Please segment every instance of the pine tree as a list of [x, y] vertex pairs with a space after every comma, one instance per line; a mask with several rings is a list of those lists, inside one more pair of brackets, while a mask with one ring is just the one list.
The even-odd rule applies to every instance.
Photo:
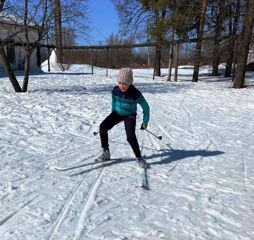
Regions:
[[195, 56], [194, 65], [194, 70], [193, 75], [192, 82], [197, 82], [198, 80], [199, 71], [200, 61], [201, 52], [202, 44], [203, 33], [204, 29], [205, 17], [207, 5], [207, 0], [202, 0], [201, 10], [200, 15], [199, 22], [197, 30], [197, 40]]
[[228, 32], [229, 38], [227, 39], [226, 48], [227, 55], [226, 62], [225, 77], [230, 77], [232, 72], [232, 67], [234, 54], [235, 46], [235, 40], [236, 42], [238, 28], [240, 15], [241, 5], [241, 0], [236, 0], [236, 2], [231, 0], [228, 0], [227, 3], [228, 7], [227, 5], [228, 11], [227, 9], [228, 15]]
[[247, 62], [247, 59], [249, 51], [250, 43], [252, 32], [254, 20], [254, 0], [247, 0], [245, 11], [243, 26], [242, 30], [237, 59], [237, 69], [236, 76], [233, 83], [233, 88], [244, 88], [245, 70]]
[[221, 56], [220, 49], [220, 44], [222, 32], [223, 31], [222, 28], [223, 22], [225, 19], [224, 13], [225, 11], [225, 0], [219, 0], [219, 2], [215, 2], [216, 6], [218, 3], [218, 9], [216, 9], [215, 32], [214, 38], [213, 55], [213, 68], [212, 75], [217, 76], [219, 75], [218, 69], [220, 61], [220, 54]]

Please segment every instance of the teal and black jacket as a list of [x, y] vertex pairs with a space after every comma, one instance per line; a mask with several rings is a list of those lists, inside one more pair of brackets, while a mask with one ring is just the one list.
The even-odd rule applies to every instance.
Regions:
[[115, 86], [112, 91], [112, 111], [116, 111], [119, 115], [125, 116], [130, 115], [136, 115], [137, 113], [137, 103], [138, 105], [139, 103], [143, 110], [143, 122], [146, 126], [148, 124], [150, 113], [149, 106], [147, 102], [142, 94], [139, 90], [135, 88], [135, 86], [131, 84], [127, 90], [128, 91], [122, 92], [118, 86]]

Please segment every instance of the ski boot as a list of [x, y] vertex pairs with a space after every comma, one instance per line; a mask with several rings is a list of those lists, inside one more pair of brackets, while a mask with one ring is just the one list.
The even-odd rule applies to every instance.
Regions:
[[139, 157], [137, 158], [136, 158], [138, 166], [138, 167], [146, 169], [144, 168], [147, 168], [147, 164], [144, 158], [143, 157]]
[[110, 153], [109, 149], [103, 149], [103, 150], [102, 154], [98, 157], [97, 156], [96, 162], [101, 162], [105, 161], [110, 160]]

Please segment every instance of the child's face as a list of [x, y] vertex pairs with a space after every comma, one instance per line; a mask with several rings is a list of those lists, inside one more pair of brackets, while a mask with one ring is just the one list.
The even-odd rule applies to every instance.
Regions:
[[125, 83], [118, 82], [118, 85], [121, 91], [123, 92], [127, 91], [130, 85]]

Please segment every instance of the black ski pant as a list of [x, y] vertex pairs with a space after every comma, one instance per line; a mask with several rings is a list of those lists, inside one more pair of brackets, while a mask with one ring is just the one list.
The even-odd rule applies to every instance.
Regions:
[[108, 139], [108, 130], [109, 130], [117, 124], [121, 122], [122, 121], [124, 121], [125, 129], [127, 137], [127, 140], [131, 147], [134, 153], [137, 158], [141, 157], [141, 154], [138, 142], [136, 136], [135, 132], [136, 122], [136, 115], [120, 116], [116, 111], [112, 111], [110, 115], [108, 115], [105, 119], [100, 125], [100, 132], [101, 144], [102, 148], [107, 149], [109, 148]]

